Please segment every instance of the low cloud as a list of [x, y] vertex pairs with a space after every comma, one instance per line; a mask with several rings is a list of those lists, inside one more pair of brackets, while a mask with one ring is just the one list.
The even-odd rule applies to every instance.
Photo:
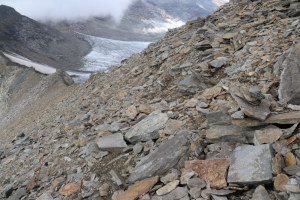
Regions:
[[56, 22], [64, 20], [73, 21], [78, 21], [87, 19], [91, 17], [100, 16], [104, 16], [111, 15], [115, 20], [119, 21], [122, 17], [123, 13], [134, 0], [0, 0], [0, 4], [8, 5], [14, 8], [22, 14], [39, 21], [49, 21]]

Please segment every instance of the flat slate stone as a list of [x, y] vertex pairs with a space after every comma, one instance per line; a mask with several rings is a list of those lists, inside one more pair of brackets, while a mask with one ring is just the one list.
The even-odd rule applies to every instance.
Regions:
[[188, 137], [191, 133], [187, 131], [182, 131], [184, 132], [179, 133], [171, 139], [165, 143], [159, 146], [156, 150], [145, 157], [136, 165], [128, 179], [128, 182], [132, 183], [139, 180], [157, 175], [161, 175], [165, 173], [170, 169], [175, 167], [183, 159], [185, 159], [189, 151], [189, 142]]
[[206, 137], [208, 141], [215, 142], [220, 141], [227, 142], [225, 141], [232, 142], [237, 142], [248, 143], [248, 142], [253, 140], [254, 134], [254, 130], [253, 128], [241, 127], [230, 125], [214, 125], [206, 131]]
[[118, 152], [127, 147], [127, 145], [123, 138], [123, 135], [120, 133], [115, 133], [117, 134], [107, 135], [109, 136], [104, 136], [99, 139], [98, 138], [97, 144], [101, 150], [110, 151], [114, 151]]
[[283, 71], [281, 75], [281, 80], [279, 89], [278, 94], [279, 92], [279, 99], [282, 101], [293, 104], [299, 105], [300, 103], [300, 86], [299, 88], [300, 82], [300, 44], [297, 44], [293, 50], [289, 53], [282, 64], [284, 67]]
[[252, 127], [259, 126], [267, 124], [295, 124], [300, 123], [300, 111], [295, 111], [297, 112], [280, 113], [282, 114], [270, 115], [265, 121], [261, 121], [253, 119], [233, 119], [232, 122], [234, 125], [242, 127]]
[[150, 199], [152, 200], [178, 200], [183, 198], [188, 197], [188, 191], [186, 187], [177, 187], [176, 189], [169, 193], [165, 195], [161, 196], [154, 196], [154, 197]]
[[145, 142], [153, 139], [157, 139], [159, 138], [159, 134], [158, 132], [159, 130], [164, 128], [169, 118], [168, 118], [167, 114], [159, 112], [160, 111], [156, 111], [150, 114], [150, 115], [134, 126], [126, 133], [125, 138], [128, 141], [132, 143], [141, 142]]
[[231, 156], [231, 164], [229, 170], [227, 182], [229, 183], [244, 184], [249, 184], [266, 183], [271, 182], [273, 177], [272, 174], [272, 157], [271, 146], [268, 144], [264, 145], [257, 145], [259, 146], [246, 145], [237, 147], [233, 152]]

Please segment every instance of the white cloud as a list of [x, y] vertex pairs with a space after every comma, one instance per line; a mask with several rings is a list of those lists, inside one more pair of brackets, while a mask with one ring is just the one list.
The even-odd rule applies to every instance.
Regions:
[[91, 17], [98, 16], [105, 16], [109, 15], [113, 16], [115, 20], [120, 20], [124, 12], [128, 7], [133, 0], [0, 0], [0, 4], [8, 5], [15, 8], [20, 13], [36, 20], [43, 21], [49, 20], [54, 22], [63, 20], [76, 21], [87, 19]]

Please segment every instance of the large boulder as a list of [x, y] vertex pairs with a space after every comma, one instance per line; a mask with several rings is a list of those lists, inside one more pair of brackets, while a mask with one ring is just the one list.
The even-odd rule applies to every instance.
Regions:
[[284, 67], [283, 71], [281, 75], [281, 80], [279, 89], [278, 94], [279, 92], [279, 98], [281, 101], [293, 104], [300, 104], [300, 86], [299, 88], [300, 82], [300, 44], [297, 44], [290, 52], [287, 56], [282, 64]]
[[189, 151], [189, 138], [190, 132], [186, 131], [182, 131], [172, 138], [165, 143], [160, 146], [153, 152], [144, 158], [136, 165], [128, 179], [128, 182], [132, 183], [139, 180], [157, 175], [161, 175], [165, 173], [170, 169], [176, 167], [179, 163], [183, 163], [184, 160]]

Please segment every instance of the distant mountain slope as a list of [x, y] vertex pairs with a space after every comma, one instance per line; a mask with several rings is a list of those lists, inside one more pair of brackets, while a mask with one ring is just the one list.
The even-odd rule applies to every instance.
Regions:
[[115, 22], [109, 17], [97, 17], [84, 21], [74, 23], [66, 22], [61, 22], [53, 26], [63, 31], [75, 31], [86, 34], [105, 38], [121, 40], [154, 41], [162, 37], [167, 30], [173, 28], [183, 25], [188, 20], [194, 19], [198, 16], [205, 16], [207, 15], [229, 0], [161, 0], [163, 1], [155, 0], [136, 0], [128, 9], [119, 23]]
[[39, 23], [25, 16], [23, 16], [10, 7], [2, 5], [0, 7], [0, 49], [7, 51], [11, 51], [33, 60], [53, 66], [66, 69], [69, 68], [79, 68], [81, 64], [81, 57], [85, 55], [90, 51], [90, 47], [88, 43], [80, 40], [71, 34], [62, 33], [48, 26]]

